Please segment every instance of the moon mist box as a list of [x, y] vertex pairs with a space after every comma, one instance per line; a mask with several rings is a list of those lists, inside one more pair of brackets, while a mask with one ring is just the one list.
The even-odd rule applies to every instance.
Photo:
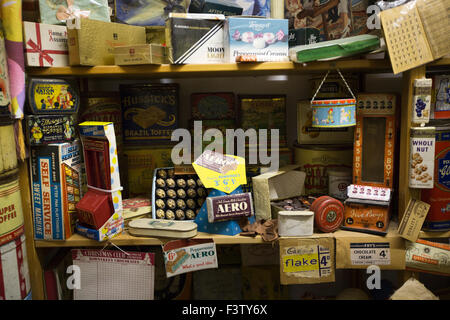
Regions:
[[123, 117], [123, 122], [124, 142], [127, 144], [158, 144], [170, 141], [173, 130], [178, 129], [179, 84], [145, 84], [143, 85], [120, 85], [120, 92]]

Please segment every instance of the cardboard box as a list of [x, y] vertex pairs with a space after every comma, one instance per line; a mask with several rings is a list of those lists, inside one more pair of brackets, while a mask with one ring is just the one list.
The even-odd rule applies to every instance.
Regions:
[[151, 44], [153, 43], [156, 44], [166, 45], [165, 32], [165, 26], [145, 26], [146, 32], [146, 43]]
[[121, 46], [114, 47], [114, 60], [116, 65], [127, 65], [150, 64], [164, 64], [168, 63], [167, 49], [165, 46], [158, 44], [141, 44], [137, 45]]
[[430, 208], [430, 204], [420, 201], [421, 200], [410, 199], [410, 200], [400, 223], [398, 230], [399, 235], [407, 240], [414, 242], [418, 239], [421, 228]]
[[95, 229], [87, 227], [78, 223], [76, 225], [76, 232], [86, 237], [99, 241], [103, 241], [111, 238], [121, 233], [124, 227], [122, 196], [122, 188], [120, 180], [120, 175], [116, 141], [115, 139], [114, 124], [110, 122], [87, 121], [79, 124], [80, 136], [83, 143], [87, 142], [93, 137], [107, 141], [109, 156], [109, 166], [107, 166], [106, 173], [110, 175], [108, 178], [110, 189], [106, 190], [102, 190], [98, 188], [89, 190], [88, 185], [88, 192], [95, 191], [110, 194], [109, 201], [112, 201], [112, 205], [113, 211], [109, 219], [99, 228]]
[[316, 234], [310, 237], [296, 238], [280, 238], [279, 242], [280, 250], [280, 276], [281, 284], [285, 285], [290, 284], [307, 284], [335, 282], [335, 255], [334, 251], [335, 247], [333, 235], [328, 233], [324, 234]]
[[179, 85], [175, 83], [165, 84], [155, 83], [157, 84], [124, 84], [120, 85], [120, 91], [123, 119], [124, 143], [137, 145], [148, 144], [164, 144], [171, 143], [171, 136], [173, 131], [178, 128], [179, 90]]
[[397, 231], [398, 224], [391, 221], [386, 236], [375, 235], [350, 231], [339, 230], [334, 233], [336, 241], [336, 269], [365, 269], [371, 265], [377, 265], [383, 270], [405, 270], [405, 240], [401, 238]]
[[81, 198], [81, 168], [80, 145], [79, 139], [71, 143], [50, 144], [45, 146], [35, 147], [31, 148], [30, 161], [31, 188], [34, 226], [34, 236], [36, 240], [65, 240], [73, 234], [73, 230], [76, 218], [76, 211], [75, 206]]
[[297, 102], [297, 135], [299, 144], [340, 144], [353, 143], [354, 135], [354, 127], [330, 128], [320, 128], [312, 127], [312, 109], [310, 100], [302, 100]]
[[219, 14], [215, 15], [211, 14], [175, 14], [171, 13], [166, 21], [166, 43], [169, 48], [169, 61], [173, 64], [216, 64], [224, 62], [224, 24], [225, 16]]
[[143, 195], [151, 196], [152, 192], [152, 186], [154, 169], [164, 167], [171, 167], [173, 164], [171, 158], [171, 147], [162, 146], [160, 147], [147, 148], [137, 147], [135, 148], [127, 147], [124, 151], [127, 157], [128, 163], [128, 180], [130, 196]]
[[186, 13], [190, 2], [187, 0], [168, 1], [162, 0], [141, 0], [138, 2], [123, 0], [115, 0], [115, 9], [117, 21], [125, 24], [143, 26], [162, 26], [165, 22], [171, 12], [175, 12]]
[[69, 65], [69, 56], [67, 38], [67, 27], [48, 24], [43, 24], [23, 21], [23, 28], [25, 52], [25, 58], [26, 66], [35, 66], [46, 67], [50, 66], [57, 67], [64, 67]]
[[291, 165], [280, 168], [277, 172], [267, 172], [252, 178], [256, 220], [263, 219], [267, 220], [277, 218], [272, 216], [271, 207], [271, 201], [291, 198], [297, 196], [299, 196], [304, 193], [304, 181], [307, 174], [303, 171], [299, 171], [300, 165]]
[[85, 65], [89, 66], [104, 65], [114, 65], [114, 57], [113, 48], [120, 45], [122, 46], [136, 44], [146, 44], [146, 33], [144, 27], [132, 26], [118, 23], [106, 22], [84, 18], [76, 18], [67, 21], [69, 53], [69, 63], [71, 66], [76, 65]]
[[225, 63], [233, 63], [239, 61], [289, 61], [288, 34], [288, 19], [266, 19], [242, 17], [227, 17], [225, 25], [225, 37], [224, 41], [225, 51]]
[[448, 244], [428, 241], [426, 240], [420, 239], [415, 242], [407, 242], [406, 259], [406, 270], [430, 273], [439, 275], [450, 276], [450, 245]]

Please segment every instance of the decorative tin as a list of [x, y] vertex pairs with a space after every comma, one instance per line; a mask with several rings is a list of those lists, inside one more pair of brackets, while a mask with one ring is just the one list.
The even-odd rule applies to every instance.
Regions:
[[81, 167], [80, 144], [78, 140], [70, 143], [52, 144], [39, 147], [35, 147], [31, 148], [30, 161], [32, 201], [33, 208], [34, 228], [34, 235], [36, 240], [64, 240], [68, 238], [72, 235], [75, 222], [75, 204], [81, 199], [81, 181], [80, 177]]
[[25, 240], [25, 235], [21, 235], [13, 240], [1, 246], [0, 247], [0, 300], [26, 300], [31, 291], [31, 287]]
[[301, 170], [306, 172], [305, 187], [305, 191], [306, 195], [315, 194], [323, 195], [328, 193], [328, 183], [329, 179], [328, 175], [328, 171], [338, 168], [351, 168], [353, 155], [352, 150], [352, 145], [304, 145], [294, 144], [295, 162], [301, 166]]
[[420, 124], [424, 123], [425, 124], [429, 122], [431, 110], [431, 99], [432, 83], [432, 79], [421, 78], [423, 79], [414, 79], [414, 90], [413, 97], [412, 101], [414, 110], [412, 114], [412, 123]]
[[431, 205], [429, 212], [424, 222], [423, 229], [431, 231], [443, 231], [450, 230], [450, 177], [449, 173], [450, 157], [450, 127], [436, 127], [435, 144], [434, 180], [434, 185], [432, 189], [425, 189], [421, 190], [421, 199]]
[[313, 234], [314, 218], [314, 213], [311, 211], [304, 210], [306, 211], [282, 211], [278, 212], [278, 232], [279, 236], [283, 237], [290, 236], [297, 237], [310, 236]]
[[18, 179], [18, 170], [16, 169], [0, 179], [0, 246], [20, 236], [24, 231], [24, 220], [21, 196]]
[[151, 217], [151, 203], [149, 198], [131, 198], [127, 199], [123, 199], [123, 215], [125, 227], [129, 224], [129, 222], [133, 220], [142, 218]]
[[29, 144], [33, 146], [54, 143], [61, 143], [73, 141], [76, 135], [74, 124], [74, 117], [71, 115], [62, 115], [64, 116], [56, 115], [26, 115], [26, 126], [27, 136]]
[[434, 173], [435, 140], [435, 127], [418, 127], [410, 129], [410, 148], [409, 171], [409, 188], [432, 189], [434, 185], [433, 177]]
[[356, 122], [355, 118], [356, 108], [356, 99], [331, 99], [329, 100], [317, 100], [311, 102], [312, 112], [312, 127], [344, 127], [355, 126]]
[[4, 173], [17, 168], [18, 163], [16, 149], [15, 134], [14, 130], [13, 121], [9, 115], [0, 116], [0, 174]]
[[27, 94], [28, 96], [28, 102], [32, 113], [36, 115], [59, 114], [76, 114], [78, 111], [80, 102], [79, 88], [73, 83], [69, 83], [68, 81], [60, 79], [42, 79], [34, 78], [29, 81]]
[[199, 119], [203, 120], [208, 119], [214, 120], [227, 119], [235, 119], [236, 115], [235, 100], [234, 93], [230, 92], [213, 92], [211, 93], [195, 93], [191, 94], [191, 111], [193, 119]]
[[408, 244], [406, 252], [406, 270], [449, 276], [450, 274], [450, 245], [443, 243], [434, 242], [421, 239]]
[[390, 201], [383, 201], [365, 200], [348, 198], [345, 202], [344, 222], [342, 229], [381, 235], [386, 235], [389, 222], [389, 217]]
[[249, 217], [254, 215], [252, 197], [251, 193], [243, 193], [239, 194], [235, 194], [215, 197], [209, 197], [206, 199], [207, 205], [208, 216], [208, 220], [211, 224], [217, 221], [234, 220], [238, 219], [242, 217]]
[[317, 89], [311, 101], [312, 115], [312, 127], [345, 127], [354, 126], [356, 123], [355, 116], [356, 118], [356, 99], [342, 74], [338, 68], [338, 72], [351, 95], [352, 99], [347, 97], [340, 99], [335, 98], [333, 99], [327, 99], [315, 100], [315, 99], [327, 77], [330, 71], [325, 75], [321, 83]]
[[315, 225], [323, 232], [333, 232], [337, 230], [341, 225], [343, 221], [344, 215], [344, 206], [340, 201], [329, 196], [321, 196], [314, 201], [311, 205], [311, 209], [314, 213]]
[[328, 183], [329, 190], [328, 194], [332, 197], [342, 200], [345, 200], [347, 197], [347, 187], [351, 184], [352, 180], [352, 170], [349, 168], [341, 168], [337, 169], [333, 169], [328, 171], [329, 180]]
[[131, 144], [166, 143], [171, 140], [172, 131], [178, 128], [179, 88], [179, 84], [159, 84], [129, 85], [121, 84], [120, 89], [123, 118], [124, 142]]
[[158, 237], [167, 238], [172, 238], [183, 239], [190, 238], [194, 237], [197, 233], [197, 223], [190, 221], [167, 221], [159, 219], [154, 219], [142, 218], [136, 220], [130, 221], [129, 226], [129, 233], [134, 236]]

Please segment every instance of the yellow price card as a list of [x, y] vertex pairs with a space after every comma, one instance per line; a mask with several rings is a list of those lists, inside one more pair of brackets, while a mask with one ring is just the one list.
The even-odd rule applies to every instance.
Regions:
[[230, 155], [226, 155], [212, 151], [207, 150], [202, 153], [202, 155], [192, 164], [197, 174], [206, 188], [213, 188], [226, 193], [231, 193], [239, 186], [247, 183], [245, 168], [245, 159], [241, 157]]
[[298, 272], [315, 270], [319, 270], [319, 264], [320, 264], [319, 260], [318, 253], [313, 253], [311, 254], [303, 254], [285, 255], [282, 257], [283, 263], [283, 272], [289, 273], [292, 272]]

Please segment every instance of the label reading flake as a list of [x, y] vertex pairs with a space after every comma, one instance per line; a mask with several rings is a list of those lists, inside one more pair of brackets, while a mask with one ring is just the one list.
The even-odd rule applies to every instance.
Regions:
[[308, 246], [304, 247], [297, 247], [286, 250], [286, 253], [295, 253], [282, 256], [283, 268], [283, 272], [294, 274], [301, 277], [319, 278], [321, 277], [328, 276], [331, 272], [330, 258], [330, 253], [328, 249], [320, 246]]
[[387, 265], [391, 264], [390, 251], [390, 247], [389, 243], [350, 243], [350, 256], [352, 265]]

